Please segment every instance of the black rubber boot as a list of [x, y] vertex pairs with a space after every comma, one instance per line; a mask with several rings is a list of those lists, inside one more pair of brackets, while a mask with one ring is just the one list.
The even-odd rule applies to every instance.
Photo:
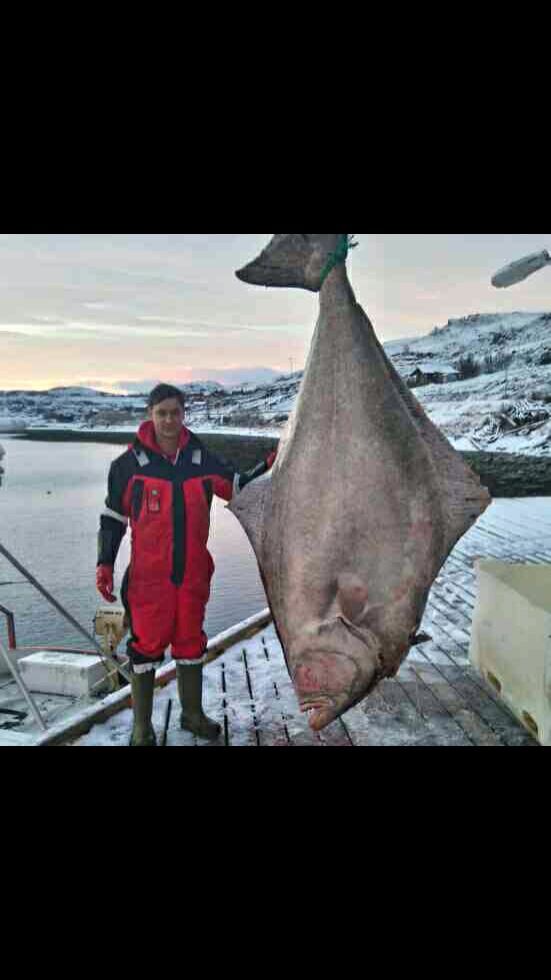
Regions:
[[131, 678], [131, 685], [134, 719], [133, 728], [129, 746], [156, 746], [157, 742], [155, 734], [151, 721], [154, 691], [155, 671], [151, 670], [144, 673], [137, 674], [132, 671]]
[[180, 718], [180, 725], [181, 729], [190, 731], [199, 737], [212, 740], [218, 737], [221, 731], [221, 726], [205, 715], [202, 709], [202, 678], [203, 664], [189, 666], [183, 666], [177, 665], [177, 682], [180, 701], [183, 709]]

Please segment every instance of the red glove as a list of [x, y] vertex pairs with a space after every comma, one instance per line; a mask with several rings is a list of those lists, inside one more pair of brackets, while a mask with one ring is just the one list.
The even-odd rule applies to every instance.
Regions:
[[113, 593], [113, 566], [104, 564], [97, 566], [96, 573], [96, 587], [99, 592], [106, 601], [112, 603], [116, 601], [116, 597]]
[[266, 462], [267, 470], [271, 469], [272, 466], [275, 461], [277, 454], [277, 448], [276, 450], [270, 453], [266, 459]]

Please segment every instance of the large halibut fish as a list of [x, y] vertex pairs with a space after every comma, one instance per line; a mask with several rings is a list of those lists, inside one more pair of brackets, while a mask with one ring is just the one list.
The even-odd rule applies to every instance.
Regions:
[[318, 731], [371, 691], [381, 678], [394, 675], [415, 641], [430, 588], [450, 550], [491, 502], [488, 492], [429, 418], [391, 364], [350, 286], [345, 265], [348, 235], [275, 235], [259, 257], [235, 274], [244, 282], [266, 286], [297, 287], [319, 292], [320, 311], [295, 409], [281, 438], [277, 459], [269, 475], [249, 484], [229, 505], [248, 535], [255, 552], [275, 624], [302, 711], [308, 711], [310, 727]]

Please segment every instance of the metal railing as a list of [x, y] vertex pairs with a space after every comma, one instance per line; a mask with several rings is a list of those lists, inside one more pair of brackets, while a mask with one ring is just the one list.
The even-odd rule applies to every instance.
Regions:
[[[106, 669], [107, 679], [120, 673], [129, 684], [130, 676], [126, 668], [122, 665], [102, 648], [91, 633], [82, 626], [37, 580], [5, 547], [0, 544], [0, 552], [23, 577], [79, 632], [86, 638], [93, 648], [95, 653], [111, 670]], [[5, 661], [7, 666], [38, 724], [44, 732], [48, 729], [31, 694], [23, 680], [17, 666], [10, 657], [8, 651], [21, 650], [30, 648], [17, 648], [16, 640], [15, 619], [13, 612], [0, 604], [0, 612], [6, 617], [8, 636], [8, 650], [0, 639], [0, 657]], [[82, 654], [86, 651], [72, 650], [74, 652]], [[99, 681], [94, 688], [99, 686]]]

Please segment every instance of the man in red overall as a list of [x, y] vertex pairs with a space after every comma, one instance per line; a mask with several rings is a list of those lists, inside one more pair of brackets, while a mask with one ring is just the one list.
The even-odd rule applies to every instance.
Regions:
[[148, 420], [141, 425], [134, 443], [110, 465], [106, 508], [100, 518], [96, 587], [106, 601], [116, 601], [113, 592], [113, 570], [119, 547], [129, 523], [132, 531], [131, 559], [121, 586], [121, 597], [130, 622], [129, 653], [134, 720], [130, 745], [156, 745], [155, 735], [151, 722], [155, 671], [170, 644], [176, 665], [178, 690], [182, 708], [180, 726], [210, 740], [218, 736], [221, 728], [202, 712], [202, 672], [207, 640], [202, 628], [214, 564], [207, 547], [213, 493], [227, 501], [250, 481], [268, 470], [275, 460], [275, 452], [253, 470], [241, 475], [209, 451], [183, 424], [185, 404], [181, 390], [162, 383], [151, 392], [148, 404]]

